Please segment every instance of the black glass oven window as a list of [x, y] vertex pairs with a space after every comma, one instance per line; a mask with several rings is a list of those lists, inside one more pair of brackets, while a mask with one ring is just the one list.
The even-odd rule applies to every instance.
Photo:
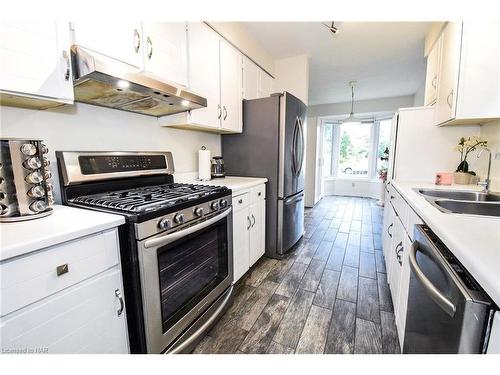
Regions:
[[222, 281], [228, 276], [227, 220], [227, 218], [210, 227], [183, 238], [173, 243], [158, 249], [158, 258], [160, 289], [160, 297], [163, 329], [164, 333], [184, 316], [205, 297]]
[[165, 157], [162, 155], [124, 155], [114, 156], [96, 155], [92, 156], [78, 156], [81, 173], [85, 175], [93, 174], [119, 172], [134, 171], [157, 169], [164, 169], [167, 167]]

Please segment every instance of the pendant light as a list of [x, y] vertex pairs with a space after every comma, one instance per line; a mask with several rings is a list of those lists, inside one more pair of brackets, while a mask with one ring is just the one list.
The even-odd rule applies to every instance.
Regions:
[[346, 123], [361, 122], [361, 120], [354, 116], [354, 86], [356, 85], [357, 81], [350, 81], [349, 84], [351, 88], [351, 111], [349, 116], [344, 120], [343, 119], [343, 123]]

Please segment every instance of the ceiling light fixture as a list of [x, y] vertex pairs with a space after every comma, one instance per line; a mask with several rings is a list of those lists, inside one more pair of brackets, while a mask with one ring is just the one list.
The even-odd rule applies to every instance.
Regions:
[[344, 123], [361, 122], [361, 120], [354, 116], [354, 87], [357, 83], [357, 81], [351, 81], [350, 80], [349, 85], [351, 88], [351, 110], [350, 115], [342, 122]]
[[336, 34], [339, 32], [339, 28], [336, 26], [334, 21], [332, 21], [331, 24], [327, 23], [322, 23], [322, 25], [329, 29], [330, 32], [335, 35]]

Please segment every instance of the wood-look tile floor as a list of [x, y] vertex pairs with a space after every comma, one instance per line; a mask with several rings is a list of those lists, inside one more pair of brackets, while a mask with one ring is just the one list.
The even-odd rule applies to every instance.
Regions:
[[324, 198], [313, 209], [305, 209], [305, 234], [294, 250], [283, 261], [262, 257], [237, 284], [233, 304], [195, 349], [193, 353], [269, 353], [273, 354], [312, 353], [400, 353], [391, 298], [388, 287], [381, 243], [381, 231], [383, 211], [372, 199], [330, 196]]

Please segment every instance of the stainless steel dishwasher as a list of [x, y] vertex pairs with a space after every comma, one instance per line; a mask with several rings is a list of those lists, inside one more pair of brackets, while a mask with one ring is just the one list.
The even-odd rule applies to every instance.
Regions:
[[409, 258], [411, 271], [403, 351], [405, 353], [484, 353], [488, 337], [494, 309], [493, 303], [472, 277], [435, 234], [426, 225], [415, 225], [415, 241], [409, 254]]

